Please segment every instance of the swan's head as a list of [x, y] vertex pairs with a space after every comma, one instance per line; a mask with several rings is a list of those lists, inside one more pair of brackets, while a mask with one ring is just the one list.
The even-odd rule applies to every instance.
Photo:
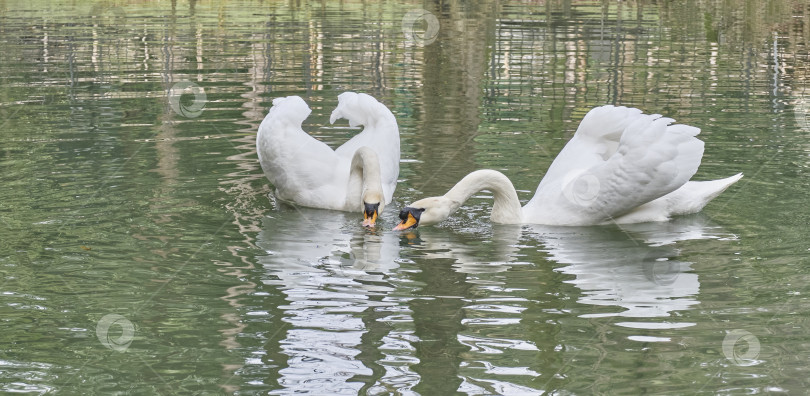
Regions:
[[399, 216], [401, 221], [393, 230], [403, 230], [415, 228], [421, 225], [425, 226], [435, 224], [445, 220], [450, 216], [457, 207], [452, 200], [442, 197], [429, 197], [412, 203], [401, 210]]
[[353, 92], [345, 92], [338, 95], [338, 105], [332, 113], [330, 119], [330, 124], [343, 117], [348, 120], [351, 127], [355, 127], [359, 125], [367, 126], [378, 109], [379, 102], [372, 97], [366, 94], [360, 94]]
[[364, 194], [363, 199], [363, 215], [364, 219], [362, 225], [365, 227], [374, 227], [379, 216], [384, 208], [385, 203], [381, 193], [373, 191], [369, 191]]

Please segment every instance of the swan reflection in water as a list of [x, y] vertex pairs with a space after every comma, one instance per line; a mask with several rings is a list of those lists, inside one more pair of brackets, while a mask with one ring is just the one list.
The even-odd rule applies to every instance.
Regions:
[[375, 359], [364, 357], [363, 351], [367, 334], [377, 323], [376, 316], [390, 315], [398, 303], [394, 301], [385, 301], [395, 289], [386, 277], [398, 268], [398, 236], [392, 233], [378, 233], [360, 226], [355, 213], [284, 207], [264, 219], [263, 229], [257, 239], [257, 245], [266, 251], [267, 255], [256, 259], [267, 272], [261, 283], [273, 286], [284, 295], [285, 305], [273, 307], [279, 315], [268, 320], [274, 333], [264, 347], [268, 354], [277, 354], [274, 363], [280, 365], [278, 383], [285, 388], [318, 393], [341, 394], [357, 394], [363, 384], [359, 381], [350, 381], [355, 376], [371, 376]]
[[[689, 263], [679, 258], [678, 240], [735, 238], [710, 224], [704, 215], [694, 215], [663, 223], [589, 227], [557, 227], [526, 225], [496, 225], [476, 224], [460, 233], [454, 231], [464, 224], [451, 222], [449, 227], [423, 229], [402, 233], [358, 227], [355, 214], [311, 209], [283, 209], [267, 218], [256, 243], [269, 254], [257, 260], [267, 271], [263, 284], [276, 286], [287, 303], [276, 308], [280, 315], [268, 321], [286, 328], [265, 346], [269, 354], [276, 349], [280, 355], [279, 384], [292, 389], [329, 390], [329, 394], [357, 394], [372, 377], [373, 388], [409, 389], [426, 380], [419, 367], [421, 357], [414, 355], [414, 347], [422, 342], [413, 329], [420, 326], [414, 302], [421, 298], [464, 298], [455, 309], [477, 313], [456, 319], [459, 327], [441, 338], [454, 339], [473, 351], [487, 351], [497, 344], [506, 349], [536, 353], [539, 346], [520, 332], [507, 329], [518, 326], [529, 304], [525, 277], [519, 285], [510, 285], [516, 279], [499, 275], [518, 266], [543, 265], [536, 252], [561, 265], [553, 270], [574, 277], [566, 282], [578, 287], [579, 318], [616, 317], [626, 319], [613, 324], [636, 329], [668, 329], [691, 326], [695, 323], [678, 322], [672, 312], [688, 309], [698, 303], [699, 282]], [[443, 289], [449, 279], [427, 287], [414, 284], [414, 274], [450, 262], [450, 271], [436, 271], [437, 276], [449, 276], [470, 287]], [[473, 361], [451, 359], [446, 363], [471, 369], [489, 359], [472, 351]], [[500, 337], [490, 337], [477, 330], [469, 334], [464, 328], [499, 327]], [[538, 374], [525, 367], [506, 367], [502, 371], [522, 376]], [[669, 341], [664, 337], [630, 336], [641, 341]], [[468, 387], [480, 375], [461, 375]], [[506, 377], [499, 384], [514, 384]]]
[[528, 262], [517, 260], [518, 243], [522, 232], [521, 225], [501, 225], [495, 224], [490, 227], [483, 225], [474, 228], [472, 234], [461, 234], [453, 232], [446, 228], [427, 228], [416, 231], [406, 231], [401, 234], [402, 245], [411, 247], [409, 256], [429, 260], [453, 260], [453, 266], [457, 272], [468, 274], [477, 274], [505, 272], [515, 265], [530, 265]]
[[[418, 239], [424, 258], [453, 258], [458, 272], [481, 273], [507, 271], [511, 266], [527, 264], [520, 250], [524, 248], [536, 249], [547, 254], [549, 260], [562, 265], [554, 270], [575, 277], [565, 282], [575, 285], [582, 293], [577, 302], [591, 306], [618, 307], [623, 310], [580, 314], [584, 318], [609, 317], [638, 318], [669, 318], [672, 312], [689, 309], [698, 303], [699, 283], [697, 274], [692, 272], [691, 263], [682, 260], [676, 242], [709, 239], [737, 239], [710, 222], [705, 215], [697, 214], [677, 218], [668, 222], [653, 222], [615, 226], [569, 227], [534, 225], [493, 225], [489, 246], [475, 250], [470, 245], [458, 244], [446, 229], [434, 230], [429, 228], [420, 231]], [[633, 328], [655, 328], [662, 329], [694, 326], [691, 322], [654, 321], [619, 321], [616, 325]]]
[[[618, 227], [558, 227], [528, 226], [528, 232], [540, 243], [542, 251], [546, 252], [551, 260], [564, 265], [556, 270], [576, 277], [567, 281], [583, 291], [578, 303], [599, 306], [624, 308], [620, 311], [583, 314], [579, 317], [668, 318], [673, 311], [686, 310], [700, 302], [695, 298], [699, 292], [698, 274], [690, 272], [692, 263], [681, 260], [677, 241], [708, 239], [736, 239], [734, 235], [725, 232], [718, 226], [711, 226], [705, 216], [699, 214], [678, 218], [668, 222], [625, 225]], [[661, 329], [687, 327], [695, 324], [690, 322], [650, 321], [619, 321], [616, 325], [632, 328], [654, 328]]]

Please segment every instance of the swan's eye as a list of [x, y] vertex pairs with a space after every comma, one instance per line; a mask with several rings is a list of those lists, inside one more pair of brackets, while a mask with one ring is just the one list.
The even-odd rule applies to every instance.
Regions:
[[425, 210], [424, 208], [417, 208], [405, 207], [400, 211], [399, 215], [399, 219], [405, 221], [408, 219], [408, 214], [412, 215], [415, 219], [419, 219], [421, 215]]

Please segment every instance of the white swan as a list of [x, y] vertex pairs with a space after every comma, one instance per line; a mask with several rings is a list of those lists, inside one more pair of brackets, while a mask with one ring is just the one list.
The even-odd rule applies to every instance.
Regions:
[[495, 196], [490, 220], [498, 223], [515, 224], [526, 223], [550, 225], [593, 225], [611, 222], [632, 223], [668, 220], [671, 216], [698, 212], [711, 200], [741, 178], [742, 174], [711, 181], [689, 181], [699, 166], [703, 153], [703, 142], [694, 137], [701, 131], [697, 128], [685, 125], [670, 125], [674, 120], [656, 115], [647, 115], [634, 108], [603, 106], [591, 110], [583, 119], [575, 134], [558, 155], [541, 181], [533, 198], [522, 208], [510, 179], [495, 170], [481, 170], [470, 173], [443, 196], [426, 198], [408, 205], [400, 213], [401, 222], [394, 230], [400, 230], [438, 223], [446, 219], [474, 194], [482, 190], [491, 190]]
[[369, 95], [345, 92], [338, 96], [338, 105], [331, 115], [330, 122], [334, 123], [338, 118], [346, 118], [351, 126], [364, 125], [363, 131], [350, 139], [334, 151], [327, 145], [303, 131], [301, 125], [312, 111], [298, 95], [273, 99], [273, 105], [259, 127], [257, 135], [257, 153], [264, 173], [276, 189], [276, 198], [309, 207], [348, 211], [363, 211], [364, 217], [363, 226], [373, 226], [386, 203], [391, 203], [399, 171], [400, 151], [399, 131], [395, 117], [387, 107]]

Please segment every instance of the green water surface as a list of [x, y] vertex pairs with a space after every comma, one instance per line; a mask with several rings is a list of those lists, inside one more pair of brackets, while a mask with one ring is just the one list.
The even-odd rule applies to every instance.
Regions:
[[[98, 2], [30, 0], [0, 3], [0, 393], [63, 394], [542, 394], [705, 394], [804, 393], [810, 385], [809, 220], [810, 110], [810, 4], [803, 1], [502, 1], [386, 2], [212, 1]], [[706, 150], [696, 181], [745, 173], [745, 177], [698, 214], [659, 224], [570, 228], [490, 225], [491, 193], [481, 192], [445, 223], [404, 234], [391, 231], [400, 207], [421, 197], [442, 194], [467, 173], [486, 167], [510, 176], [524, 202], [531, 197], [544, 172], [589, 109], [604, 104], [632, 106], [701, 128]], [[276, 201], [256, 159], [255, 134], [274, 97], [300, 94], [314, 110], [303, 128], [335, 148], [359, 130], [327, 122], [339, 93], [350, 90], [374, 95], [398, 116], [402, 146], [400, 183], [376, 230], [363, 229], [359, 214], [290, 207]]]

